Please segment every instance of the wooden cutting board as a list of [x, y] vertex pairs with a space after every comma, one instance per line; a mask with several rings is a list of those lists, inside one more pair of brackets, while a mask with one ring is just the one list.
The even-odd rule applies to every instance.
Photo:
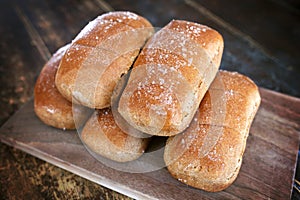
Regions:
[[236, 180], [230, 187], [223, 191], [215, 193], [210, 193], [190, 187], [172, 178], [166, 169], [166, 167], [152, 172], [142, 173], [131, 173], [119, 171], [106, 166], [91, 156], [82, 144], [76, 131], [63, 131], [44, 125], [35, 115], [33, 109], [33, 100], [29, 102], [9, 119], [0, 129], [0, 141], [17, 148], [55, 165], [107, 187], [134, 198], [139, 199], [258, 199], [289, 199], [291, 194], [296, 164], [299, 145], [300, 121], [300, 99], [288, 96], [265, 89], [260, 89], [262, 98], [262, 102], [251, 128], [240, 172]]

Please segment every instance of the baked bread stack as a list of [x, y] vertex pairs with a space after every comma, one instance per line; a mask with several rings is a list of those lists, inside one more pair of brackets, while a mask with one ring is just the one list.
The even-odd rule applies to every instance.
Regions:
[[[164, 152], [164, 159], [170, 174], [183, 183], [208, 191], [220, 191], [229, 186], [236, 178], [238, 174], [250, 127], [260, 103], [260, 98], [257, 86], [248, 78], [235, 72], [219, 71], [224, 44], [222, 36], [216, 31], [206, 26], [182, 20], [173, 20], [155, 34], [152, 24], [144, 18], [131, 12], [109, 12], [98, 17], [87, 25], [75, 38], [70, 45], [63, 48], [53, 55], [42, 71], [35, 87], [35, 112], [40, 119], [47, 124], [59, 128], [71, 129], [80, 127], [80, 136], [82, 141], [88, 149], [106, 158], [119, 162], [128, 162], [139, 158], [147, 149], [151, 136], [169, 136]], [[74, 123], [75, 115], [85, 115], [84, 109], [95, 109], [87, 121], [84, 116]], [[116, 89], [117, 82], [125, 83], [121, 88]], [[118, 98], [112, 96], [115, 91], [119, 91]], [[50, 84], [45, 90], [44, 83]], [[124, 78], [124, 74], [128, 74], [128, 79]], [[52, 97], [48, 95], [51, 87], [51, 91]]]

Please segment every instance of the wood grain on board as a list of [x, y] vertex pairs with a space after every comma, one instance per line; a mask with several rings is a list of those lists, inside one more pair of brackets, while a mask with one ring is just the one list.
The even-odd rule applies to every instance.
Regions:
[[295, 170], [299, 143], [300, 115], [300, 99], [292, 97], [264, 89], [260, 89], [262, 100], [261, 105], [250, 130], [241, 170], [235, 182], [228, 188], [222, 192], [210, 193], [190, 187], [172, 178], [166, 169], [166, 167], [152, 172], [142, 173], [131, 173], [119, 171], [106, 166], [91, 156], [82, 144], [76, 131], [63, 131], [44, 125], [34, 114], [32, 100], [22, 108], [5, 123], [0, 130], [0, 138], [1, 142], [5, 143], [35, 156], [78, 175], [97, 183], [134, 198], [163, 199], [197, 199], [201, 198], [208, 199], [286, 199], [290, 198]]

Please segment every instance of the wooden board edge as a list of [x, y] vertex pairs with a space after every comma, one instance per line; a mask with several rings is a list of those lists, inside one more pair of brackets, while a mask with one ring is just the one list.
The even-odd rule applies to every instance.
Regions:
[[134, 190], [134, 191], [130, 188], [125, 187], [125, 186], [113, 181], [104, 178], [100, 176], [77, 166], [68, 164], [63, 160], [56, 158], [58, 157], [49, 156], [49, 154], [44, 153], [38, 149], [29, 146], [24, 143], [20, 142], [17, 141], [11, 138], [3, 137], [0, 133], [0, 142], [7, 145], [20, 150], [33, 156], [39, 159], [49, 163], [62, 169], [68, 171], [88, 180], [105, 187], [120, 193], [134, 199], [142, 199], [149, 200], [158, 199], [147, 195], [146, 194], [139, 191]]

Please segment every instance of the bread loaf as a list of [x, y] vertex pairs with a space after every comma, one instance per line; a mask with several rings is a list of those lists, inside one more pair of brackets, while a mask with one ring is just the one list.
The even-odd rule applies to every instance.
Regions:
[[91, 150], [96, 153], [106, 158], [119, 162], [126, 162], [134, 160], [141, 156], [145, 150], [147, 146], [149, 140], [145, 138], [138, 138], [131, 136], [124, 132], [119, 128], [115, 122], [113, 115], [110, 108], [104, 108], [106, 109], [97, 110], [86, 123], [81, 133], [81, 139], [86, 146]]
[[134, 64], [128, 83], [121, 96], [118, 111], [128, 123], [135, 128], [148, 134], [162, 136], [168, 136], [175, 135], [183, 131], [190, 123], [204, 95], [215, 76], [219, 67], [223, 50], [223, 40], [221, 35], [216, 31], [206, 26], [190, 22], [179, 20], [173, 20], [167, 25], [155, 34], [145, 45]]
[[260, 96], [257, 86], [248, 78], [240, 74], [224, 71], [220, 71], [207, 92], [189, 128], [181, 134], [169, 138], [165, 147], [164, 158], [169, 172], [177, 179], [182, 182], [194, 187], [213, 192], [222, 190], [229, 186], [236, 178], [242, 163], [243, 154], [246, 146], [246, 142], [251, 124], [260, 104]]
[[66, 129], [75, 129], [75, 123], [73, 117], [73, 111], [79, 118], [84, 110], [76, 109], [72, 110], [72, 102], [68, 101], [60, 94], [55, 85], [55, 77], [58, 67], [60, 61], [65, 53], [69, 47], [69, 45], [67, 45], [57, 50], [57, 51], [44, 66], [40, 73], [35, 85], [34, 92], [34, 110], [37, 116], [46, 124], [57, 128]]
[[139, 52], [141, 48], [149, 37], [153, 34], [154, 30], [152, 26], [146, 19], [131, 12], [111, 12], [102, 15], [90, 22], [77, 36], [72, 42], [70, 47], [62, 59], [57, 73], [55, 82], [58, 89], [63, 96], [70, 101], [92, 108], [100, 109], [110, 106], [110, 100], [112, 92], [116, 83], [120, 78], [124, 74], [128, 71]]

